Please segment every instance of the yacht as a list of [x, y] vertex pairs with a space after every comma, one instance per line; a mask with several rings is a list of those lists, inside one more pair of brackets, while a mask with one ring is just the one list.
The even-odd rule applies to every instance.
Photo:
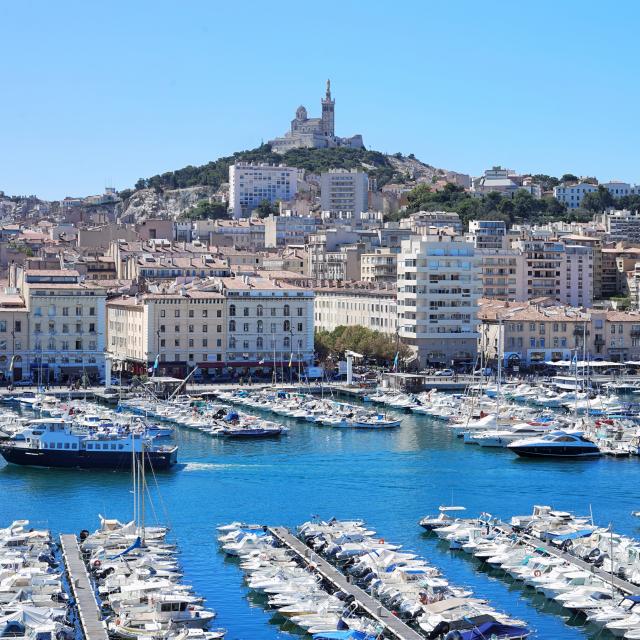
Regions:
[[516, 440], [507, 445], [507, 449], [514, 451], [518, 456], [529, 457], [576, 458], [591, 458], [600, 456], [601, 452], [599, 447], [584, 436], [583, 432], [577, 431], [555, 431], [538, 437]]
[[74, 427], [74, 423], [63, 419], [33, 419], [22, 430], [18, 431], [10, 437], [0, 441], [0, 454], [9, 463], [21, 465], [47, 467], [131, 469], [133, 456], [144, 456], [145, 463], [155, 469], [167, 469], [177, 463], [177, 446], [168, 447], [155, 445], [152, 438], [148, 437], [145, 433], [132, 431], [128, 433], [116, 430], [109, 430], [94, 432]]

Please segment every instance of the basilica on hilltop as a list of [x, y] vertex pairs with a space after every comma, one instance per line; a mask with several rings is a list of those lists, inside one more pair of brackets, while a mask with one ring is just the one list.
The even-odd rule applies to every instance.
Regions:
[[321, 101], [321, 118], [309, 118], [305, 106], [300, 106], [296, 111], [295, 117], [291, 122], [290, 131], [283, 136], [269, 141], [274, 152], [283, 153], [291, 149], [300, 148], [328, 148], [341, 147], [360, 148], [364, 146], [362, 136], [358, 134], [347, 138], [335, 136], [335, 124], [334, 120], [335, 108], [335, 101], [331, 96], [330, 80], [327, 80], [325, 97]]

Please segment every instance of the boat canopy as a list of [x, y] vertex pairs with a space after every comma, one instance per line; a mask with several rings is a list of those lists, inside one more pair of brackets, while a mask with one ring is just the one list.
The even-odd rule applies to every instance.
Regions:
[[579, 538], [590, 536], [593, 532], [593, 529], [583, 529], [573, 532], [564, 534], [553, 538], [553, 542], [560, 542], [568, 540], [573, 540]]

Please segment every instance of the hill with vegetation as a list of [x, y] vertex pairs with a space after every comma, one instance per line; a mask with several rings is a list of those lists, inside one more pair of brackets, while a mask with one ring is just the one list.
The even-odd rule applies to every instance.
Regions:
[[283, 154], [274, 153], [267, 143], [255, 149], [237, 152], [230, 156], [223, 157], [201, 166], [191, 166], [138, 180], [134, 189], [153, 189], [168, 190], [199, 186], [207, 186], [216, 189], [223, 183], [228, 181], [229, 166], [237, 162], [251, 162], [277, 164], [281, 163], [318, 174], [332, 168], [340, 168], [344, 169], [363, 168], [373, 177], [377, 179], [379, 187], [392, 180], [397, 170], [387, 155], [380, 152], [363, 149], [340, 148], [326, 149], [293, 149]]

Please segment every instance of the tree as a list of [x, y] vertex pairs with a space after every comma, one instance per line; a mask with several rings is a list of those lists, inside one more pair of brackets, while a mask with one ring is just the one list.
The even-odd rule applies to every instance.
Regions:
[[592, 212], [600, 212], [615, 205], [616, 201], [608, 190], [604, 186], [599, 185], [597, 191], [588, 193], [583, 196], [581, 203], [581, 207]]
[[533, 182], [541, 185], [544, 191], [549, 191], [560, 184], [560, 180], [557, 178], [549, 175], [543, 174], [536, 174], [531, 176]]
[[184, 212], [180, 215], [180, 219], [187, 220], [220, 219], [228, 218], [228, 213], [227, 208], [224, 204], [216, 202], [211, 203], [207, 200], [202, 200], [197, 203], [196, 206]]
[[562, 183], [575, 182], [579, 182], [579, 178], [573, 174], [567, 173], [569, 174], [565, 174], [561, 177], [561, 181]]
[[264, 218], [270, 215], [277, 215], [279, 211], [278, 203], [272, 203], [267, 199], [263, 199], [257, 206], [255, 210], [260, 218]]

